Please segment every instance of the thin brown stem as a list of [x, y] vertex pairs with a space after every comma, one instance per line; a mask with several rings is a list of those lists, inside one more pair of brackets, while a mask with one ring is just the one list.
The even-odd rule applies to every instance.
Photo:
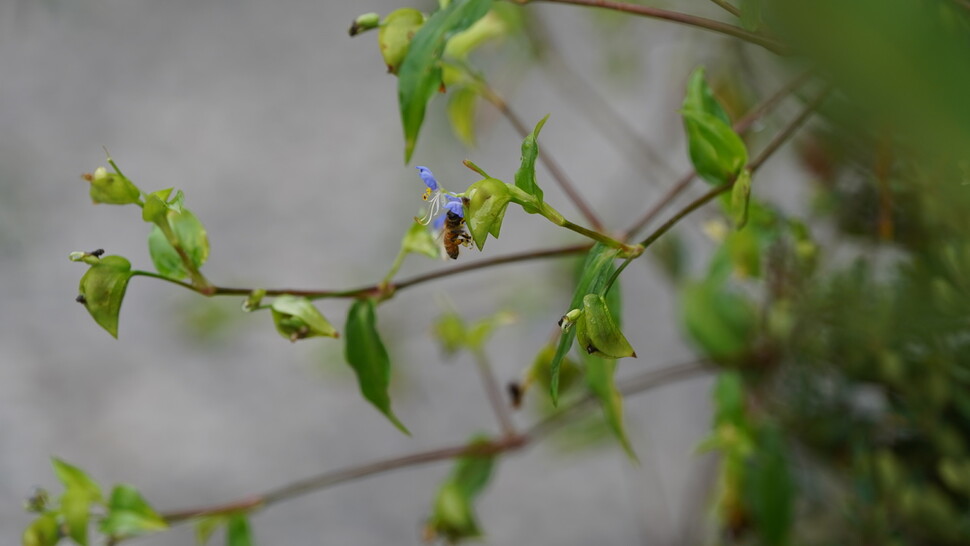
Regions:
[[[486, 442], [450, 446], [377, 461], [324, 473], [297, 481], [257, 495], [218, 505], [163, 513], [162, 517], [170, 524], [178, 524], [196, 518], [258, 509], [356, 479], [387, 472], [392, 470], [468, 456], [489, 456], [519, 450], [541, 439], [568, 422], [570, 416], [593, 405], [594, 397], [587, 396], [566, 407], [555, 415], [539, 422], [522, 434], [517, 434]], [[645, 392], [681, 380], [708, 372], [709, 368], [702, 362], [691, 362], [645, 372], [617, 382], [617, 387], [622, 394], [629, 396]]]
[[[579, 193], [575, 186], [549, 152], [544, 150], [539, 154], [538, 159], [542, 162], [553, 178], [577, 209], [596, 231], [604, 232], [604, 226], [590, 206]], [[482, 96], [504, 115], [523, 139], [532, 131], [511, 108], [502, 97], [483, 80], [480, 80]]]
[[[441, 278], [465, 272], [503, 264], [582, 253], [590, 248], [591, 244], [586, 243], [543, 250], [522, 252], [473, 262], [420, 275], [394, 283], [384, 285], [378, 284], [345, 290], [268, 289], [264, 292], [266, 296], [274, 296], [289, 295], [306, 297], [312, 299], [335, 298], [357, 298], [368, 295], [392, 294], [396, 291]], [[132, 271], [132, 276], [141, 276], [159, 279], [208, 296], [218, 296], [249, 295], [255, 288], [227, 287], [215, 286], [210, 293], [201, 290], [192, 284], [147, 271]]]
[[[746, 132], [753, 124], [775, 108], [781, 101], [809, 80], [813, 74], [813, 70], [805, 70], [765, 100], [754, 107], [732, 126], [735, 132], [742, 133]], [[621, 239], [625, 240], [634, 235], [647, 225], [685, 190], [696, 176], [696, 171], [691, 170], [679, 179], [649, 210], [627, 229]]]
[[766, 36], [718, 21], [652, 7], [605, 0], [516, 0], [520, 3], [530, 3], [537, 1], [602, 8], [646, 17], [664, 20], [728, 35], [762, 47], [780, 55], [788, 55], [789, 49], [786, 45]]
[[472, 351], [478, 372], [490, 405], [499, 423], [504, 437], [509, 438], [516, 436], [515, 428], [508, 410], [508, 407], [496, 380], [494, 372], [485, 352], [481, 348]]

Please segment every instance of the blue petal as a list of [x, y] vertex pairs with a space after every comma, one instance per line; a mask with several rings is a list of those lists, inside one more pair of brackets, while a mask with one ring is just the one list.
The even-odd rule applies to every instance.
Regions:
[[445, 220], [445, 215], [440, 215], [434, 219], [432, 225], [432, 229], [435, 231], [439, 231], [443, 229]]
[[432, 173], [427, 167], [421, 166], [416, 167], [419, 171], [419, 175], [427, 187], [434, 191], [438, 191], [439, 187], [437, 182]]
[[460, 217], [464, 217], [462, 202], [460, 198], [448, 195], [447, 197], [447, 201], [444, 206], [445, 209], [452, 212]]

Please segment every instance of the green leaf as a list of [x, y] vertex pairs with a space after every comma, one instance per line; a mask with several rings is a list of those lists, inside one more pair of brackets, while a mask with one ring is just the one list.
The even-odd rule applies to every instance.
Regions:
[[687, 86], [687, 91], [682, 106], [682, 111], [698, 112], [713, 115], [729, 126], [731, 121], [727, 113], [723, 107], [714, 96], [713, 92], [706, 81], [703, 67], [699, 67], [692, 72], [689, 78]]
[[90, 184], [90, 197], [94, 203], [111, 204], [121, 205], [139, 203], [141, 192], [129, 179], [117, 172], [109, 173], [104, 167], [100, 167], [92, 174], [83, 176]]
[[226, 533], [226, 546], [252, 546], [254, 543], [252, 539], [248, 519], [245, 514], [234, 514], [228, 518]]
[[747, 223], [751, 186], [751, 171], [745, 168], [738, 177], [732, 188], [731, 199], [731, 210], [734, 223], [738, 230], [742, 229]]
[[78, 544], [82, 546], [88, 546], [88, 526], [90, 514], [90, 507], [94, 499], [88, 492], [77, 489], [68, 489], [60, 498], [60, 508], [64, 518], [68, 536]]
[[380, 50], [389, 73], [396, 74], [408, 51], [412, 39], [418, 29], [424, 24], [425, 16], [419, 10], [411, 8], [402, 8], [391, 12], [381, 21], [378, 33], [378, 41]]
[[100, 527], [101, 532], [108, 535], [121, 537], [142, 534], [164, 530], [168, 528], [166, 521], [146, 502], [135, 487], [125, 484], [118, 484], [113, 490], [108, 505], [108, 512], [105, 518], [101, 520]]
[[688, 146], [690, 158], [699, 176], [711, 184], [720, 185], [732, 182], [742, 171], [747, 164], [748, 156], [745, 144], [729, 125], [717, 116], [708, 113], [691, 110], [682, 110], [688, 141]]
[[615, 386], [614, 375], [617, 361], [587, 354], [583, 357], [586, 369], [586, 382], [589, 389], [599, 401], [610, 429], [630, 458], [636, 461], [638, 459], [630, 443], [624, 426], [623, 403], [622, 396]]
[[57, 458], [52, 458], [52, 465], [58, 479], [68, 491], [78, 491], [82, 492], [93, 500], [98, 502], [101, 498], [101, 490], [98, 484], [86, 473], [79, 468]]
[[195, 529], [195, 533], [197, 546], [205, 546], [216, 529], [225, 523], [225, 516], [211, 516], [205, 517], [197, 521]]
[[[568, 309], [576, 309], [581, 307], [585, 295], [591, 293], [597, 293], [602, 290], [613, 271], [613, 264], [617, 251], [601, 243], [596, 243], [590, 250], [584, 263], [581, 275]], [[551, 363], [550, 395], [554, 405], [558, 403], [560, 372], [562, 362], [571, 347], [576, 335], [576, 328], [572, 328], [563, 332], [560, 337], [556, 352]]]
[[165, 216], [173, 205], [180, 207], [181, 201], [181, 192], [177, 192], [175, 197], [171, 203], [167, 200], [173, 188], [169, 188], [150, 193], [146, 198], [142, 211], [142, 217], [145, 222], [154, 223], [163, 222]]
[[54, 546], [60, 541], [59, 527], [55, 513], [46, 513], [35, 519], [25, 530], [22, 536], [22, 546]]
[[388, 390], [390, 382], [390, 362], [388, 354], [376, 330], [376, 303], [370, 299], [362, 299], [354, 302], [349, 311], [346, 326], [345, 358], [357, 375], [359, 385], [363, 396], [388, 418], [397, 428], [406, 434], [410, 435], [409, 431], [398, 419], [392, 411]]
[[472, 87], [462, 87], [457, 89], [451, 89], [447, 110], [448, 118], [454, 133], [466, 147], [472, 148], [476, 147], [475, 126], [475, 116], [477, 104], [478, 94]]
[[579, 320], [583, 321], [588, 338], [588, 343], [581, 347], [589, 354], [609, 358], [636, 357], [636, 353], [621, 331], [607, 305], [605, 298], [598, 294], [587, 294], [583, 300], [583, 314]]
[[465, 211], [465, 218], [471, 235], [479, 250], [482, 250], [488, 235], [498, 238], [500, 230], [508, 204], [511, 198], [508, 184], [493, 178], [486, 178], [470, 186], [466, 192], [469, 201]]
[[423, 225], [418, 222], [414, 222], [408, 230], [402, 240], [402, 248], [404, 252], [421, 254], [429, 257], [435, 259], [440, 256], [440, 249], [439, 245], [435, 240], [427, 226]]
[[277, 331], [285, 338], [294, 342], [300, 339], [311, 337], [339, 337], [338, 333], [334, 328], [307, 298], [288, 295], [283, 295], [274, 299], [271, 305], [271, 310]]
[[[440, 486], [428, 524], [428, 529], [431, 535], [444, 537], [451, 544], [466, 538], [479, 537], [481, 533], [473, 508], [474, 500], [484, 489], [490, 479], [494, 463], [494, 455], [486, 456], [466, 456], [457, 460], [450, 476]], [[486, 443], [486, 440], [474, 440], [472, 445]]]
[[131, 265], [128, 260], [120, 256], [113, 255], [104, 257], [96, 264], [91, 266], [80, 280], [79, 291], [83, 298], [85, 307], [97, 323], [117, 339], [119, 313], [129, 280], [131, 276]]
[[756, 310], [748, 300], [736, 293], [729, 290], [721, 283], [705, 281], [688, 285], [683, 289], [681, 299], [681, 314], [685, 329], [692, 340], [708, 357], [722, 361], [732, 361], [744, 355], [753, 339], [757, 322]]
[[763, 0], [740, 0], [740, 23], [743, 28], [750, 31], [758, 31], [762, 25], [762, 9]]
[[[205, 228], [192, 212], [183, 207], [180, 212], [168, 211], [165, 218], [175, 239], [175, 243], [180, 246], [196, 269], [206, 262], [209, 252], [209, 245]], [[158, 272], [164, 276], [174, 279], [183, 279], [189, 275], [185, 268], [181, 258], [163, 229], [155, 224], [150, 234], [148, 240], [151, 258]]]
[[[539, 153], [538, 138], [539, 133], [550, 116], [548, 114], [537, 123], [532, 133], [525, 137], [521, 146], [521, 161], [520, 166], [515, 175], [515, 184], [518, 188], [535, 197], [540, 205], [543, 199], [543, 192], [536, 182], [535, 165]], [[530, 205], [523, 205], [523, 209], [528, 213], [533, 214], [539, 211], [537, 207]]]
[[415, 34], [399, 69], [398, 88], [399, 103], [405, 140], [405, 163], [410, 161], [424, 117], [428, 102], [441, 85], [441, 71], [440, 60], [449, 37], [468, 28], [488, 12], [492, 4], [492, 0], [454, 0], [445, 8], [433, 14]]

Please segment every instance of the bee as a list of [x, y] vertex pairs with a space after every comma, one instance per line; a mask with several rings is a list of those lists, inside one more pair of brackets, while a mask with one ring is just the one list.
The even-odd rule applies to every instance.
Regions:
[[457, 259], [459, 254], [459, 245], [467, 247], [471, 246], [471, 237], [465, 229], [464, 218], [449, 210], [447, 213], [443, 229], [443, 245], [446, 252], [451, 259]]

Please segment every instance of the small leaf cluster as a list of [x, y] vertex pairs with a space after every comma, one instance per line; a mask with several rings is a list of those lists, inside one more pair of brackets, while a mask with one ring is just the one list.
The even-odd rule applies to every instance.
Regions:
[[45, 492], [39, 493], [27, 508], [39, 514], [23, 533], [22, 542], [23, 546], [54, 546], [66, 539], [81, 546], [90, 545], [90, 523], [93, 518], [97, 519], [97, 531], [114, 541], [167, 529], [168, 524], [145, 500], [135, 487], [125, 484], [120, 484], [113, 487], [109, 496], [105, 498], [99, 485], [84, 471], [55, 457], [52, 461], [55, 474], [65, 488], [56, 505], [47, 503]]

